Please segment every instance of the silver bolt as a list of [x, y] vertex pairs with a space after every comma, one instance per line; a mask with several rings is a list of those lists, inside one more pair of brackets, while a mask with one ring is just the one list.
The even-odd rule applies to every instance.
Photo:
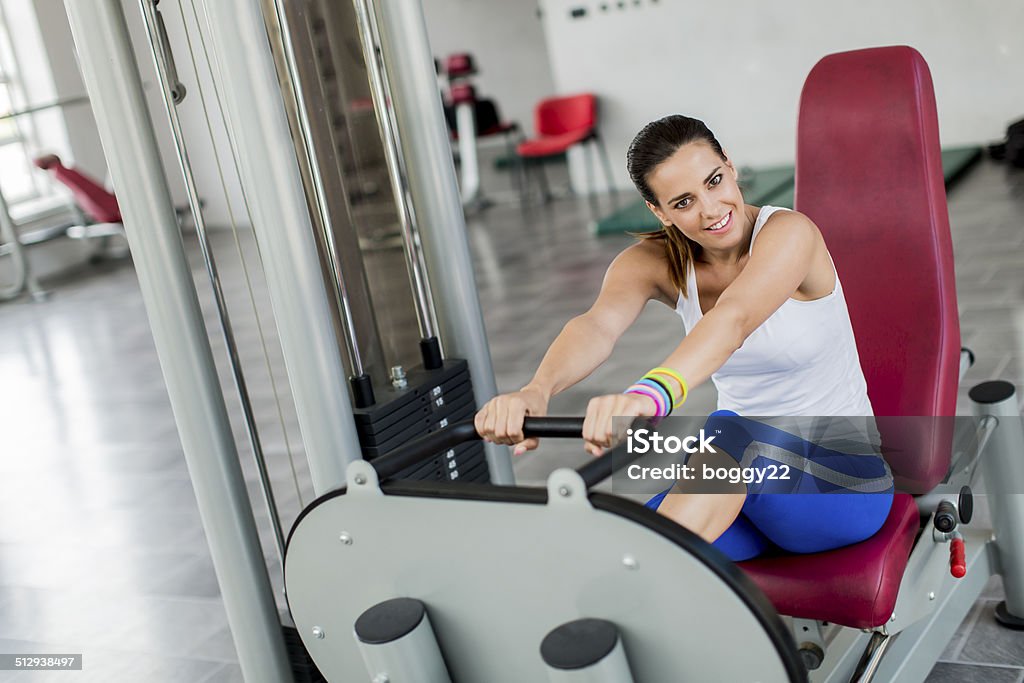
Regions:
[[558, 491], [561, 496], [566, 497], [570, 496], [571, 492], [570, 488], [566, 486], [561, 486]]
[[629, 555], [625, 555], [622, 560], [623, 564], [627, 569], [634, 570], [638, 568], [638, 562], [633, 556]]
[[361, 474], [359, 474], [355, 476], [354, 482], [358, 485], [363, 485], [365, 484], [367, 480], [365, 476]]
[[929, 600], [931, 601], [935, 600], [935, 598], [936, 596], [934, 592], [929, 592], [928, 597]]
[[348, 532], [342, 532], [339, 537], [339, 540], [345, 545], [350, 545], [354, 542], [351, 536]]
[[312, 630], [312, 634], [315, 638], [320, 639], [325, 639], [325, 633], [321, 627], [315, 626]]
[[392, 384], [396, 389], [405, 389], [408, 385], [406, 374], [404, 368], [400, 365], [390, 367], [390, 376]]

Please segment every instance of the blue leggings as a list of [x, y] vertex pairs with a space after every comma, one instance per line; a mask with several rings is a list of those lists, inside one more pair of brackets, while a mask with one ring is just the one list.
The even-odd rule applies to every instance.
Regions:
[[[707, 433], [716, 435], [713, 445], [730, 455], [742, 466], [763, 469], [788, 465], [791, 480], [768, 480], [747, 484], [747, 496], [737, 520], [712, 544], [734, 561], [750, 559], [770, 551], [781, 550], [792, 553], [823, 552], [867, 539], [881, 528], [891, 508], [894, 489], [890, 472], [881, 456], [853, 455], [824, 448], [772, 426], [741, 417], [729, 411], [715, 411], [704, 426]], [[657, 510], [670, 489], [656, 495], [645, 506]]]

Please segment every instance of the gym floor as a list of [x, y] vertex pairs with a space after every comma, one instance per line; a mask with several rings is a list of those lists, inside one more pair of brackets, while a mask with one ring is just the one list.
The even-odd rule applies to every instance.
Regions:
[[[2, 682], [143, 680], [157, 683], [242, 681], [241, 675], [133, 269], [127, 260], [82, 268], [43, 283], [54, 293], [46, 303], [17, 302], [0, 305], [0, 530], [0, 652], [84, 653], [84, 669], [81, 673], [0, 672]], [[500, 391], [515, 390], [529, 379], [547, 346], [568, 319], [590, 306], [608, 262], [632, 240], [627, 236], [591, 237], [587, 201], [570, 197], [541, 206], [497, 205], [468, 219], [468, 232]], [[961, 388], [960, 413], [969, 414], [965, 391], [978, 381], [1003, 377], [1024, 390], [1024, 205], [1024, 175], [983, 160], [950, 192], [963, 342], [979, 356]], [[247, 372], [285, 528], [312, 497], [279, 349], [270, 343], [268, 371], [237, 258], [219, 259]], [[990, 584], [946, 648], [928, 682], [1024, 683], [1024, 634], [1001, 630], [992, 619], [1002, 588], [997, 579]], [[591, 395], [620, 391], [681, 339], [681, 323], [670, 310], [653, 303], [619, 344], [612, 359], [591, 377], [552, 401], [552, 414], [580, 414]], [[578, 443], [550, 442], [515, 462], [520, 483], [539, 483], [553, 468], [587, 461]], [[280, 594], [280, 572], [247, 451], [241, 454], [267, 553], [269, 572]], [[195, 239], [186, 240], [220, 363], [224, 356]], [[698, 388], [683, 412], [706, 415], [715, 405], [711, 386]], [[265, 290], [257, 279], [253, 288], [264, 312], [262, 326], [272, 325]], [[246, 441], [237, 404], [228, 394], [239, 445]], [[217, 249], [228, 255], [235, 246], [229, 232], [215, 234]], [[267, 379], [272, 373], [282, 398], [282, 421]], [[487, 176], [483, 187], [496, 188], [508, 179]], [[243, 247], [254, 264], [252, 240], [243, 238]], [[292, 451], [295, 475], [286, 453]]]

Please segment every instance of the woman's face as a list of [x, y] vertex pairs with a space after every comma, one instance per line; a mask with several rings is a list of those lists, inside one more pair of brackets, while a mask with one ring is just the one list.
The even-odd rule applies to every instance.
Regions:
[[648, 205], [666, 227], [675, 226], [688, 237], [707, 249], [718, 250], [734, 248], [740, 245], [744, 237], [746, 217], [744, 200], [736, 181], [737, 174], [731, 162], [723, 160], [707, 143], [702, 141], [685, 144], [669, 158], [657, 166], [647, 179], [649, 185], [658, 201], [658, 206]]

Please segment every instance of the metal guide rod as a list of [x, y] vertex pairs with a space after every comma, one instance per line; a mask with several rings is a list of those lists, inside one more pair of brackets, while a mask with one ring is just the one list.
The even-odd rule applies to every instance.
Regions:
[[[151, 43], [159, 42], [162, 60], [158, 67], [158, 75], [169, 83], [171, 98], [174, 104], [180, 103], [185, 97], [186, 89], [179, 79], [165, 25], [161, 14], [157, 10], [151, 18], [144, 8], [143, 11], [147, 22], [151, 22], [147, 27], [147, 32]], [[153, 0], [153, 6], [157, 4], [160, 0]]]
[[[409, 189], [422, 227], [422, 247], [436, 300], [436, 312], [447, 354], [468, 360], [477, 405], [481, 405], [495, 395], [497, 391], [466, 235], [465, 221], [423, 13], [420, 0], [389, 0], [386, 12], [373, 7], [372, 0], [367, 0], [377, 19], [398, 128], [402, 131], [401, 148], [408, 172]], [[486, 444], [485, 451], [492, 479], [495, 484], [513, 484], [514, 478], [508, 447]]]
[[0, 191], [0, 256], [5, 255], [10, 256], [14, 274], [12, 284], [0, 287], [0, 302], [14, 299], [27, 291], [36, 302], [48, 299], [49, 292], [41, 288], [31, 270], [25, 245], [21, 243], [17, 228], [10, 214], [8, 204]]
[[229, 315], [214, 256], [210, 246], [204, 218], [176, 107], [177, 101], [175, 93], [183, 90], [175, 90], [180, 84], [176, 73], [169, 69], [168, 45], [161, 37], [161, 20], [155, 5], [159, 0], [139, 0], [150, 48], [161, 89], [161, 93], [170, 126], [194, 224], [214, 296], [230, 367], [243, 414], [247, 433], [259, 475], [262, 492], [272, 526], [279, 559], [283, 566], [285, 541], [262, 446]]
[[344, 276], [337, 257], [338, 252], [324, 182], [318, 161], [319, 155], [314, 143], [301, 79], [299, 75], [288, 17], [281, 0], [266, 0], [271, 3], [279, 27], [280, 43], [287, 67], [289, 84], [294, 96], [296, 116], [300, 129], [299, 133], [309, 161], [308, 165], [314, 197], [315, 208], [318, 212], [327, 250], [325, 255], [334, 276], [331, 283], [335, 285], [335, 292], [341, 307], [341, 325], [347, 352], [352, 364], [352, 374], [356, 377], [366, 374], [357, 339], [353, 313]]
[[221, 591], [245, 680], [253, 681], [292, 681], [278, 616], [207, 335], [162, 166], [120, 0], [65, 0], [79, 61], [118, 198], [141, 289]]
[[14, 279], [12, 285], [0, 287], [0, 301], [8, 300], [18, 297], [25, 289], [29, 279], [29, 268], [23, 246], [19, 241], [17, 229], [10, 216], [7, 204], [0, 193], [0, 245], [7, 245], [9, 250], [14, 273]]
[[416, 221], [415, 206], [411, 195], [408, 173], [402, 154], [400, 130], [396, 122], [391, 89], [384, 66], [378, 27], [370, 0], [355, 0], [355, 5], [364, 57], [370, 79], [371, 93], [377, 115], [378, 126], [381, 132], [387, 167], [399, 213], [406, 263], [414, 294], [421, 338], [436, 337], [435, 324], [436, 315], [432, 301], [428, 275], [423, 260], [418, 237], [419, 227]]
[[253, 224], [267, 276], [267, 281], [315, 490], [318, 495], [343, 485], [345, 464], [361, 457], [343, 366], [334, 331], [302, 183], [258, 0], [218, 0], [203, 2], [219, 76], [220, 86], [238, 159], [242, 186], [251, 204]]
[[[304, 505], [302, 492], [298, 481], [290, 439], [282, 408], [280, 395], [270, 359], [261, 314], [256, 303], [251, 279], [239, 236], [238, 227], [232, 207], [232, 202], [228, 199], [226, 206], [232, 234], [246, 286], [259, 340], [279, 423], [281, 427], [288, 461], [297, 498]], [[197, 63], [195, 49], [188, 30], [184, 30], [184, 35], [193, 75], [195, 76], [198, 94], [219, 183], [227, 198], [229, 193], [215, 139], [211, 117]], [[221, 122], [226, 134], [227, 123], [220, 105], [221, 98], [213, 73], [212, 61], [208, 52], [198, 13], [193, 0], [188, 0], [198, 39], [208, 71]], [[228, 137], [229, 155], [237, 177], [239, 177], [237, 155], [229, 135]], [[177, 2], [182, 27], [188, 27], [183, 5], [185, 0]], [[242, 203], [251, 227], [252, 221], [248, 199], [242, 194]]]

